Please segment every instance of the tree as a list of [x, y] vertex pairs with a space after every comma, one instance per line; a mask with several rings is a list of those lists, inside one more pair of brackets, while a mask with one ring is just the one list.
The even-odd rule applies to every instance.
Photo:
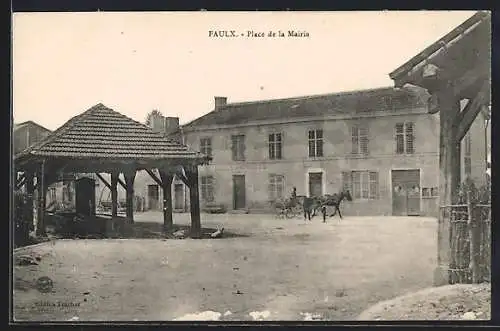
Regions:
[[160, 111], [155, 109], [156, 110], [153, 110], [147, 114], [145, 123], [146, 125], [151, 127], [152, 123], [152, 118], [155, 116], [163, 116], [163, 115]]

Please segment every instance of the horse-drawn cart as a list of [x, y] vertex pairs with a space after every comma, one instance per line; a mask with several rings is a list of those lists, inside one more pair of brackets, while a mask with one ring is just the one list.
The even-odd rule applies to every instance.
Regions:
[[302, 216], [304, 212], [303, 209], [302, 203], [298, 202], [292, 203], [290, 199], [277, 199], [271, 201], [271, 205], [272, 205], [275, 211], [277, 218], [283, 218], [285, 217], [289, 219]]

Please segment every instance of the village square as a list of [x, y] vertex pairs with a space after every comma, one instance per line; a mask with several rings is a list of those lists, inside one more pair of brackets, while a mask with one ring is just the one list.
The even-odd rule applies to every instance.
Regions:
[[[106, 75], [93, 74], [84, 85], [71, 86], [79, 77], [56, 66], [52, 69], [61, 87], [47, 98], [53, 113], [40, 115], [44, 96], [34, 97], [29, 107], [14, 103], [12, 162], [12, 284], [14, 321], [271, 321], [486, 320], [490, 319], [491, 243], [490, 144], [491, 128], [491, 13], [480, 10], [461, 17], [416, 46], [398, 34], [386, 44], [407, 44], [409, 51], [392, 62], [368, 53], [378, 53], [377, 47], [358, 49], [373, 68], [386, 63], [388, 71], [377, 76], [391, 84], [313, 91], [296, 59], [282, 64], [282, 56], [313, 46], [296, 46], [316, 37], [315, 30], [300, 28], [301, 37], [252, 41], [219, 37], [230, 30], [200, 23], [201, 52], [181, 43], [147, 59], [138, 59], [148, 48], [144, 37], [129, 42], [141, 28], [127, 30], [116, 23], [113, 42], [117, 54], [132, 46], [126, 56], [93, 62], [87, 68], [84, 56], [77, 62], [88, 71], [110, 70], [124, 100], [133, 94], [138, 105], [147, 101], [159, 87], [180, 108], [199, 102], [196, 113], [152, 107], [139, 115], [121, 109], [105, 92], [95, 92], [85, 108], [66, 106], [78, 94], [85, 94]], [[244, 69], [249, 62], [267, 61], [282, 85], [296, 86], [294, 92], [270, 93], [264, 97], [239, 97], [233, 103], [231, 94], [216, 92], [211, 85], [237, 86], [248, 79], [239, 70], [265, 77], [267, 71], [258, 67]], [[32, 43], [50, 54], [56, 51], [29, 38], [27, 18], [19, 18], [18, 49], [14, 43], [14, 77], [28, 86], [37, 60], [26, 60]], [[182, 67], [162, 52], [187, 63], [200, 52], [209, 57], [228, 56], [211, 72], [187, 65], [178, 71], [181, 79], [153, 78], [155, 69]], [[318, 80], [341, 82], [358, 69], [355, 59], [348, 63], [327, 59], [328, 54], [316, 60], [325, 68], [316, 68]], [[93, 43], [90, 31], [81, 41], [91, 57], [93, 52], [107, 53], [106, 42]], [[230, 55], [247, 42], [254, 43], [246, 60]], [[284, 43], [281, 52], [257, 48], [257, 43]], [[30, 100], [31, 87], [14, 87], [21, 100]], [[346, 67], [344, 76], [329, 77], [327, 64], [333, 68]], [[444, 21], [449, 13], [433, 11], [429, 23]], [[73, 55], [71, 48], [60, 55], [60, 67]], [[262, 77], [258, 94], [271, 89]], [[75, 17], [75, 26], [81, 24], [89, 31], [91, 24]], [[319, 49], [331, 47], [324, 34]], [[208, 101], [199, 96], [205, 89], [212, 94]], [[135, 90], [140, 84], [149, 86], [142, 92]], [[234, 27], [243, 34], [253, 29]], [[397, 22], [398, 13], [387, 13]], [[236, 15], [233, 24], [243, 19]]]

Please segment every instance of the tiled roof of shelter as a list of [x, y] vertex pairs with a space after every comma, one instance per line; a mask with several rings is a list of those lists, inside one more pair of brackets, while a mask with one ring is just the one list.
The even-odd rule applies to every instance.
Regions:
[[107, 159], [111, 158], [122, 159], [196, 159], [205, 160], [204, 156], [199, 152], [192, 150], [176, 141], [165, 138], [162, 134], [156, 133], [149, 127], [115, 111], [99, 103], [81, 114], [72, 118], [46, 138], [20, 153], [16, 158], [30, 155], [39, 156], [93, 159]]
[[229, 103], [218, 110], [214, 110], [199, 118], [187, 123], [182, 127], [187, 129], [201, 126], [224, 125], [236, 125], [255, 121], [276, 120], [283, 119], [317, 117], [366, 113], [377, 111], [385, 111], [390, 112], [417, 107], [426, 107], [426, 99], [422, 92], [406, 88], [398, 89], [391, 87], [384, 87], [375, 89], [298, 97], [291, 98], [238, 103]]

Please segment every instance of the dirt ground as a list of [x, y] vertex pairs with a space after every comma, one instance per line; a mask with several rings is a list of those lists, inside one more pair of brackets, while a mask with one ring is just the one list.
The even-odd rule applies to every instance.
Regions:
[[[109, 321], [197, 319], [193, 314], [210, 311], [202, 319], [250, 321], [255, 319], [276, 320], [355, 320], [360, 313], [377, 302], [432, 286], [432, 276], [436, 261], [436, 220], [432, 218], [404, 217], [346, 217], [341, 221], [336, 217], [323, 224], [318, 217], [306, 225], [302, 219], [278, 219], [268, 215], [203, 215], [202, 224], [210, 228], [222, 223], [226, 230], [248, 236], [239, 238], [205, 239], [157, 239], [59, 240], [18, 251], [15, 255], [37, 255], [42, 258], [38, 265], [14, 266], [14, 320], [51, 321], [60, 320]], [[53, 280], [53, 290], [43, 294], [35, 288], [36, 279], [45, 275]], [[161, 221], [161, 213], [137, 214], [136, 221]], [[189, 216], [185, 214], [174, 214], [174, 223], [189, 224]]]
[[426, 289], [390, 300], [378, 303], [360, 314], [357, 320], [470, 320], [489, 320], [491, 317], [491, 286], [487, 283], [474, 285], [462, 284], [444, 286]]

